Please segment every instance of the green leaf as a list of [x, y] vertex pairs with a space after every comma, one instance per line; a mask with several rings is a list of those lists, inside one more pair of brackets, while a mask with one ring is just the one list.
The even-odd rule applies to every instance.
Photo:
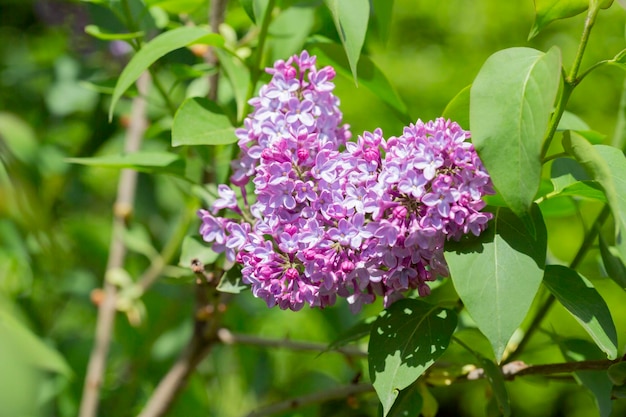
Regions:
[[256, 22], [254, 14], [253, 1], [255, 0], [240, 0], [240, 3], [243, 9], [253, 23], [257, 23]]
[[372, 328], [369, 345], [369, 372], [375, 389], [383, 406], [384, 416], [388, 414], [400, 391], [410, 385], [426, 371], [447, 348], [457, 323], [456, 314], [452, 311], [443, 309], [418, 300], [404, 299], [396, 302], [379, 315]]
[[561, 78], [561, 59], [559, 49], [553, 48], [546, 53], [528, 48], [510, 48], [496, 53], [489, 58], [482, 67], [471, 88], [470, 99], [470, 123], [472, 134], [472, 140], [495, 186], [509, 207], [520, 217], [528, 211], [538, 189], [541, 177], [541, 150], [544, 136], [559, 86]]
[[597, 200], [605, 202], [607, 201], [603, 190], [597, 182], [590, 180], [583, 167], [574, 160], [567, 158], [559, 158], [553, 161], [551, 169], [551, 181], [554, 186], [554, 195], [578, 197]]
[[547, 234], [541, 213], [538, 207], [534, 205], [527, 219], [522, 221], [506, 208], [496, 208], [493, 220], [486, 231], [478, 237], [469, 236], [459, 242], [448, 242], [444, 255], [449, 267], [453, 283], [467, 310], [481, 331], [490, 340], [497, 362], [501, 359], [509, 339], [524, 319], [541, 284], [546, 256]]
[[411, 417], [419, 415], [423, 406], [423, 400], [421, 395], [419, 384], [413, 384], [405, 389], [401, 390], [397, 398], [387, 416], [388, 417]]
[[471, 84], [461, 90], [447, 105], [442, 114], [442, 117], [449, 119], [457, 123], [465, 130], [469, 130], [470, 126], [470, 96]]
[[32, 366], [38, 369], [56, 373], [68, 377], [72, 376], [72, 370], [62, 356], [55, 350], [43, 343], [40, 339], [21, 323], [14, 318], [6, 311], [0, 310], [0, 339], [5, 343], [9, 342], [15, 347], [19, 349], [20, 359]]
[[610, 366], [608, 370], [608, 376], [613, 384], [620, 386], [626, 384], [626, 362], [620, 362]]
[[[611, 394], [613, 386], [606, 371], [586, 371], [573, 372], [578, 383], [588, 389], [594, 397], [595, 403], [598, 408], [600, 417], [609, 417], [612, 412], [612, 407]], [[560, 341], [559, 346], [565, 358], [568, 362], [579, 362], [589, 360], [598, 360], [603, 359], [603, 354], [596, 345], [585, 340], [571, 339], [570, 340]]]
[[588, 174], [602, 186], [613, 215], [615, 223], [616, 245], [622, 261], [626, 263], [626, 158], [621, 150], [610, 146], [602, 145], [591, 145], [586, 139], [574, 132], [565, 132], [563, 139], [564, 148], [584, 167]]
[[3, 154], [8, 151], [13, 154], [17, 158], [23, 162], [29, 163], [35, 161], [39, 148], [36, 133], [32, 127], [18, 116], [7, 112], [0, 112], [0, 142], [3, 146]]
[[267, 59], [271, 62], [286, 58], [300, 52], [315, 23], [315, 9], [310, 7], [292, 7], [284, 11], [274, 18], [269, 27], [266, 49]]
[[359, 340], [369, 335], [371, 331], [372, 326], [374, 322], [378, 317], [376, 316], [363, 319], [340, 334], [334, 341], [330, 343], [327, 349], [329, 350], [333, 350], [346, 345], [351, 342]]
[[603, 237], [599, 235], [599, 244], [600, 252], [605, 270], [608, 276], [621, 287], [626, 289], [626, 267], [620, 258], [617, 248], [608, 245]]
[[580, 324], [588, 333], [602, 351], [606, 353], [609, 359], [614, 359], [617, 355], [617, 333], [608, 307], [603, 299], [593, 286], [592, 283], [572, 269], [558, 265], [548, 265], [546, 269], [543, 282], [553, 295]]
[[147, 0], [146, 4], [150, 7], [157, 6], [166, 11], [173, 14], [191, 14], [195, 11], [199, 9], [203, 4], [206, 4], [206, 0]]
[[354, 0], [350, 1], [340, 0], [324, 0], [331, 13], [338, 33], [344, 47], [355, 83], [358, 84], [357, 71], [357, 66], [367, 30], [370, 11], [370, 5], [369, 0]]
[[380, 38], [383, 43], [386, 43], [388, 39], [391, 24], [393, 7], [394, 0], [372, 0], [373, 15], [377, 25]]
[[587, 131], [591, 129], [581, 118], [574, 114], [568, 111], [564, 111], [559, 122], [557, 129], [559, 131], [569, 130], [582, 131]]
[[128, 168], [142, 172], [153, 173], [163, 173], [175, 175], [183, 177], [185, 173], [185, 161], [178, 155], [167, 152], [137, 152], [133, 153], [86, 158], [66, 158], [67, 162], [85, 165], [119, 169]]
[[587, 10], [589, 4], [589, 0], [535, 0], [535, 12], [536, 14], [535, 21], [528, 37], [529, 40], [534, 37], [550, 23], [557, 20], [575, 16]]
[[219, 35], [211, 33], [210, 29], [193, 26], [185, 26], [162, 33], [145, 45], [136, 53], [122, 72], [116, 85], [109, 110], [109, 119], [112, 118], [113, 110], [118, 101], [126, 90], [138, 79], [141, 74], [160, 58], [168, 53], [180, 48], [196, 43], [200, 43], [207, 44], [219, 47], [223, 46], [224, 42], [223, 38]]
[[99, 27], [95, 25], [87, 25], [85, 28], [85, 32], [90, 35], [98, 39], [110, 41], [111, 40], [126, 40], [135, 39], [144, 36], [144, 33], [140, 31], [128, 33], [111, 33], [103, 30]]
[[235, 56], [223, 50], [218, 49], [216, 52], [221, 66], [233, 90], [237, 107], [237, 120], [241, 122], [243, 119], [247, 104], [248, 87], [250, 83], [250, 73], [247, 67]]
[[511, 409], [509, 397], [504, 382], [504, 377], [499, 367], [492, 361], [483, 357], [479, 357], [479, 364], [485, 372], [485, 376], [491, 386], [501, 414], [505, 417], [511, 416]]
[[219, 256], [219, 254], [215, 252], [207, 246], [207, 243], [202, 240], [198, 235], [195, 234], [190, 236], [186, 236], [183, 241], [178, 265], [182, 267], [191, 268], [192, 260], [197, 259], [205, 265], [213, 264]]
[[235, 130], [230, 121], [217, 104], [205, 98], [197, 97], [193, 97], [184, 101], [176, 113], [173, 124], [172, 131], [172, 147], [184, 145], [213, 145], [228, 144], [236, 142]]
[[241, 267], [235, 266], [225, 273], [217, 286], [217, 290], [223, 292], [235, 294], [238, 294], [245, 290], [249, 289], [249, 286], [242, 283], [242, 278]]
[[[358, 78], [360, 85], [365, 87], [372, 92], [392, 109], [400, 121], [407, 124], [415, 121], [408, 114], [407, 107], [380, 69], [366, 56], [362, 56], [358, 64]], [[346, 77], [351, 78], [350, 68], [348, 62], [339, 45], [331, 43], [325, 43], [322, 42], [309, 45], [307, 49], [309, 49], [313, 55], [316, 55], [320, 65], [332, 65], [338, 74]]]

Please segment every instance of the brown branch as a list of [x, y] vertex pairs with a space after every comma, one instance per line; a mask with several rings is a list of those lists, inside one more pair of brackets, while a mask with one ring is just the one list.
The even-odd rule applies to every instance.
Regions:
[[[516, 378], [531, 375], [548, 375], [561, 374], [584, 371], [589, 371], [606, 370], [612, 365], [620, 362], [625, 359], [623, 358], [612, 360], [595, 360], [535, 365], [528, 365], [522, 361], [515, 361], [502, 365], [500, 368], [505, 379], [510, 381]], [[468, 380], [476, 380], [484, 377], [484, 371], [481, 367], [470, 371], [464, 378]]]
[[223, 344], [242, 344], [269, 347], [275, 347], [298, 351], [327, 352], [336, 352], [344, 354], [348, 356], [367, 357], [368, 353], [357, 348], [348, 346], [340, 347], [333, 350], [328, 350], [328, 345], [321, 343], [317, 343], [284, 339], [268, 339], [249, 335], [232, 333], [226, 328], [218, 329], [217, 336]]
[[[102, 381], [113, 330], [116, 312], [117, 292], [116, 286], [107, 280], [107, 275], [112, 271], [123, 267], [127, 250], [123, 242], [123, 236], [126, 225], [132, 215], [137, 179], [137, 172], [130, 170], [122, 170], [119, 178], [117, 195], [113, 210], [113, 220], [111, 240], [103, 287], [104, 296], [99, 305], [95, 334], [95, 339], [87, 368], [80, 408], [80, 417], [93, 417], [97, 415], [100, 388]], [[149, 75], [145, 73], [136, 81], [139, 94], [133, 101], [128, 129], [126, 133], [124, 152], [132, 152], [139, 150], [143, 136], [147, 126], [146, 115], [147, 104], [145, 99], [149, 81]]]
[[336, 387], [323, 391], [301, 396], [259, 408], [247, 414], [247, 417], [258, 417], [267, 416], [301, 408], [310, 405], [320, 403], [325, 401], [344, 398], [365, 393], [374, 392], [372, 384], [360, 383]]

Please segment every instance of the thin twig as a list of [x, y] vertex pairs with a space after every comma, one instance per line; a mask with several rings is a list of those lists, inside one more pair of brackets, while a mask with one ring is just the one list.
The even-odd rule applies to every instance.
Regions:
[[[123, 241], [123, 236], [126, 225], [132, 214], [136, 188], [137, 172], [130, 170], [122, 170], [119, 177], [117, 196], [114, 205], [114, 214], [109, 255], [106, 268], [104, 284], [104, 298], [99, 306], [94, 345], [88, 363], [80, 409], [80, 417], [96, 417], [99, 400], [99, 394], [113, 330], [116, 311], [117, 287], [105, 278], [110, 271], [123, 267], [127, 250]], [[129, 125], [126, 135], [124, 151], [129, 152], [137, 151], [140, 147], [143, 136], [147, 126], [146, 115], [147, 104], [145, 98], [150, 78], [145, 72], [137, 81], [137, 87], [140, 93], [133, 101]]]
[[247, 414], [247, 417], [258, 417], [267, 416], [301, 408], [309, 405], [316, 404], [331, 400], [344, 398], [365, 393], [374, 392], [372, 384], [360, 383], [336, 387], [323, 391], [297, 397], [270, 405], [259, 408]]
[[220, 341], [225, 344], [241, 344], [268, 347], [275, 347], [298, 351], [325, 352], [336, 352], [344, 354], [348, 356], [363, 357], [368, 357], [368, 353], [355, 347], [347, 346], [340, 347], [329, 351], [327, 344], [292, 340], [286, 339], [271, 339], [242, 334], [236, 334], [231, 332], [225, 328], [218, 329], [217, 335]]
[[194, 261], [192, 268], [197, 275], [203, 275], [196, 282], [196, 308], [194, 322], [194, 331], [189, 343], [178, 359], [159, 383], [139, 417], [159, 417], [165, 414], [186, 384], [189, 377], [199, 363], [204, 359], [211, 349], [218, 341], [217, 335], [218, 326], [221, 316], [225, 309], [220, 295], [216, 290], [216, 282], [220, 282], [218, 278], [209, 280], [204, 279], [204, 265]]
[[[209, 16], [209, 22], [212, 32], [219, 33], [219, 26], [224, 22], [224, 18], [227, 2], [227, 0], [212, 0], [210, 5]], [[213, 101], [217, 100], [219, 79], [219, 71], [216, 71], [209, 76], [209, 89], [208, 98]], [[212, 47], [209, 47], [205, 55], [205, 61], [212, 66], [216, 66], [218, 63], [217, 55]]]

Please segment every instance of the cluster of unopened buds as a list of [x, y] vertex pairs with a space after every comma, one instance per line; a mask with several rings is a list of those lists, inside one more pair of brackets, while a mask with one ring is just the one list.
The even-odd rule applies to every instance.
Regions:
[[[285, 61], [279, 61], [267, 71], [273, 77], [250, 102], [254, 109], [237, 133], [241, 155], [233, 164], [232, 186], [241, 190], [240, 199], [231, 186], [221, 185], [211, 211], [200, 210], [200, 233], [216, 252], [224, 252], [227, 259], [242, 264], [243, 282], [251, 285], [253, 294], [265, 300], [269, 306], [299, 310], [305, 305], [323, 307], [334, 304], [337, 296], [346, 298], [354, 312], [381, 295], [386, 306], [415, 288], [421, 297], [430, 293], [428, 282], [449, 274], [442, 254], [445, 241], [470, 233], [478, 236], [485, 228], [492, 214], [479, 211], [485, 206], [483, 195], [493, 193], [491, 181], [468, 138], [470, 134], [455, 123], [440, 118], [427, 123], [419, 121], [405, 128], [401, 136], [385, 139], [380, 129], [362, 134], [352, 142], [348, 125], [343, 125], [338, 98], [333, 95], [335, 73], [332, 67], [316, 68], [316, 58], [304, 52]], [[230, 210], [238, 215], [220, 216]]]

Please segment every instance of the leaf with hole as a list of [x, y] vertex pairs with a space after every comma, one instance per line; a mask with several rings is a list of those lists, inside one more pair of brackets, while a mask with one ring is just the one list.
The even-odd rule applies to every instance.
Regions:
[[457, 323], [457, 318], [454, 312], [415, 299], [403, 299], [396, 302], [381, 313], [372, 326], [369, 345], [369, 371], [374, 387], [383, 406], [384, 416], [388, 414], [400, 392], [419, 378], [447, 348]]

